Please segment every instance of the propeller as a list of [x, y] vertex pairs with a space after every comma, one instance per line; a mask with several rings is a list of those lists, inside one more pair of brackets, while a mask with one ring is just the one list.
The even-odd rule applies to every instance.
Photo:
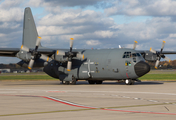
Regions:
[[68, 60], [67, 67], [67, 71], [71, 71], [72, 63], [72, 59], [73, 53], [72, 52], [73, 42], [74, 38], [70, 38], [70, 51], [68, 53]]
[[31, 58], [28, 65], [28, 69], [32, 69], [32, 68], [34, 64], [35, 60], [41, 58], [39, 59], [43, 59], [43, 60], [48, 62], [49, 61], [49, 57], [43, 54], [41, 54], [37, 51], [39, 47], [41, 39], [42, 38], [38, 36], [36, 41], [36, 45], [34, 50], [31, 50], [27, 47], [23, 45], [21, 46], [21, 50], [28, 52], [32, 53], [31, 54]]
[[80, 59], [84, 59], [84, 54], [77, 52], [79, 53], [72, 52], [73, 44], [73, 42], [74, 38], [70, 38], [70, 48], [69, 52], [66, 53], [66, 55], [68, 58], [67, 67], [67, 71], [71, 71], [72, 67], [72, 58], [75, 57]]
[[161, 58], [165, 59], [166, 61], [170, 62], [170, 58], [166, 57], [162, 52], [164, 48], [166, 42], [164, 41], [163, 41], [160, 52], [157, 51], [151, 48], [150, 47], [150, 52], [155, 53], [157, 55], [157, 59], [155, 65], [156, 70], [158, 66]]
[[135, 50], [138, 42], [136, 41], [134, 41], [134, 44], [133, 49]]

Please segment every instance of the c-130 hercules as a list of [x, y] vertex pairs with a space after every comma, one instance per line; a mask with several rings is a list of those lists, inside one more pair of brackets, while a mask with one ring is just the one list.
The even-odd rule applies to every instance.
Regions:
[[44, 67], [43, 70], [45, 73], [52, 77], [59, 79], [62, 83], [67, 85], [70, 84], [75, 85], [77, 80], [88, 80], [89, 84], [101, 84], [105, 80], [117, 80], [124, 81], [128, 85], [132, 85], [135, 81], [139, 81], [138, 78], [144, 75], [150, 71], [150, 66], [144, 60], [151, 61], [156, 61], [155, 67], [157, 67], [161, 58], [163, 58], [170, 62], [170, 59], [163, 54], [176, 54], [176, 52], [171, 51], [163, 52], [165, 42], [163, 41], [162, 47], [160, 52], [156, 51], [151, 48], [150, 51], [139, 51], [135, 50], [137, 42], [135, 41], [133, 49], [122, 48], [110, 49], [102, 49], [98, 50], [92, 49], [72, 49], [73, 43], [73, 38], [71, 38], [70, 43], [70, 49], [51, 49], [42, 47], [40, 43], [41, 37], [39, 37], [36, 28], [31, 10], [28, 6], [24, 12], [23, 35], [23, 40], [21, 48], [0, 48], [0, 56], [4, 56], [15, 57], [22, 59], [18, 64], [23, 67], [28, 67], [30, 70], [34, 67]]

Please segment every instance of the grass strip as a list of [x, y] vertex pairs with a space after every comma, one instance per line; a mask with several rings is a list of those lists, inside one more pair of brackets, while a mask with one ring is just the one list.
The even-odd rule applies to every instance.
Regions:
[[176, 80], [176, 74], [147, 74], [139, 78], [141, 80], [166, 80], [167, 81], [172, 80]]
[[59, 80], [54, 78], [53, 78], [47, 75], [24, 75], [10, 76], [6, 76], [2, 75], [4, 76], [0, 76], [0, 80]]

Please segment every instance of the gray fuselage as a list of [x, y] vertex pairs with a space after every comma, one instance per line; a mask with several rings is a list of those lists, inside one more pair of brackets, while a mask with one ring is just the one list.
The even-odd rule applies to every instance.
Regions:
[[[54, 60], [47, 65], [44, 69], [45, 72], [49, 75], [53, 77], [58, 78], [62, 81], [64, 80], [67, 81], [73, 76], [77, 79], [82, 80], [115, 80], [132, 79], [136, 79], [141, 76], [136, 74], [135, 65], [140, 62], [144, 62], [145, 61], [141, 55], [136, 51], [132, 49], [128, 49], [122, 48], [124, 49], [100, 49], [80, 50], [78, 51], [84, 53], [85, 59], [83, 60], [79, 60], [75, 58], [72, 59], [72, 69], [71, 71], [67, 71], [66, 67], [66, 63], [62, 63]], [[149, 71], [144, 71], [143, 74], [145, 74]], [[144, 65], [145, 66], [146, 62]]]

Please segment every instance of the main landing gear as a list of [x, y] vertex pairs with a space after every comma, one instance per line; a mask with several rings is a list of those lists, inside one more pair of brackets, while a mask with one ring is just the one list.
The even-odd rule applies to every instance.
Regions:
[[91, 84], [96, 84], [94, 83], [98, 84], [102, 84], [104, 82], [101, 80], [88, 80], [88, 83]]
[[134, 85], [134, 80], [130, 79], [126, 79], [125, 82], [126, 85]]
[[72, 81], [62, 81], [62, 84], [67, 85], [76, 85], [76, 83], [77, 79], [74, 77], [72, 77]]

